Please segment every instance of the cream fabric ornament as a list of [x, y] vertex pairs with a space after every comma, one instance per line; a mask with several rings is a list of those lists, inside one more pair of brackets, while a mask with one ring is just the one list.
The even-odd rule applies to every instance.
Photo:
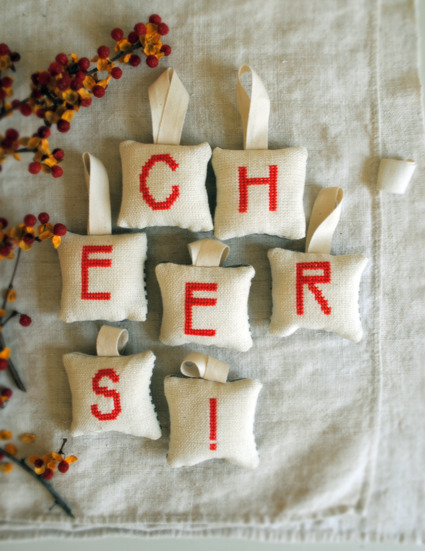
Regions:
[[144, 267], [147, 249], [147, 239], [145, 234], [111, 235], [111, 214], [109, 194], [109, 184], [106, 170], [101, 162], [86, 152], [83, 156], [87, 186], [89, 191], [89, 209], [88, 236], [67, 233], [58, 249], [62, 275], [62, 297], [59, 318], [67, 322], [94, 320], [120, 321], [126, 319], [134, 321], [145, 321], [147, 313], [147, 303], [144, 282]]
[[190, 243], [189, 248], [192, 258], [193, 266], [186, 266], [169, 263], [158, 264], [155, 270], [162, 296], [163, 312], [160, 339], [163, 343], [173, 346], [189, 343], [229, 348], [241, 351], [247, 351], [252, 345], [248, 316], [248, 298], [251, 282], [255, 272], [253, 266], [229, 267], [221, 267], [228, 253], [228, 247], [217, 241], [208, 239]]
[[149, 87], [149, 95], [152, 117], [154, 144], [142, 144], [131, 141], [126, 141], [120, 144], [123, 178], [123, 193], [118, 225], [127, 228], [142, 228], [150, 226], [178, 226], [195, 232], [212, 230], [213, 226], [205, 184], [208, 161], [211, 156], [211, 147], [206, 143], [193, 146], [179, 146], [184, 120], [189, 100], [189, 96], [175, 71], [169, 68]]
[[343, 193], [340, 188], [326, 188], [320, 192], [314, 206], [307, 238], [306, 253], [295, 252], [277, 248], [269, 250], [268, 255], [271, 266], [273, 285], [272, 289], [273, 309], [270, 331], [274, 335], [286, 337], [294, 333], [298, 328], [302, 328], [331, 331], [347, 339], [358, 342], [363, 338], [358, 303], [360, 280], [368, 260], [362, 255], [351, 255], [333, 256], [329, 254], [332, 236], [339, 220]]
[[[223, 150], [219, 148], [214, 149], [212, 162], [217, 181], [217, 204], [214, 221], [215, 225], [214, 235], [219, 239], [226, 239], [243, 236], [255, 233], [275, 235], [292, 239], [299, 239], [305, 236], [305, 218], [303, 206], [303, 198], [306, 168], [307, 150], [302, 147], [293, 147], [277, 150], [268, 150], [268, 122], [270, 107], [269, 97], [258, 75], [249, 66], [245, 65], [239, 69], [237, 88], [237, 99], [244, 130], [244, 151]], [[252, 91], [250, 99], [241, 82], [241, 76], [251, 71], [252, 79]]]
[[72, 395], [72, 419], [71, 433], [75, 436], [87, 434], [115, 431], [156, 440], [161, 437], [161, 431], [150, 393], [150, 383], [155, 360], [154, 354], [150, 351], [128, 356], [120, 356], [119, 352], [123, 350], [128, 338], [127, 330], [104, 325], [99, 332], [97, 342], [97, 357], [79, 353], [70, 353], [63, 356], [64, 364], [68, 377]]
[[201, 378], [183, 378], [176, 376], [169, 376], [165, 378], [164, 386], [170, 414], [170, 443], [167, 461], [171, 467], [192, 466], [207, 460], [221, 458], [240, 466], [253, 469], [258, 466], [259, 460], [254, 433], [254, 423], [256, 404], [262, 385], [258, 380], [242, 379], [226, 382], [229, 366], [211, 357], [197, 353], [189, 355], [182, 363], [181, 370], [184, 375]]

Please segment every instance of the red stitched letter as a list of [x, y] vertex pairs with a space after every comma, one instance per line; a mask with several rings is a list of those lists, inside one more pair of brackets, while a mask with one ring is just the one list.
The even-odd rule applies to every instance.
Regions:
[[[326, 315], [331, 315], [331, 308], [322, 293], [320, 289], [316, 287], [316, 283], [331, 283], [331, 265], [329, 261], [325, 262], [301, 262], [297, 263], [296, 280], [296, 290], [297, 312], [298, 315], [304, 315], [304, 285], [307, 285], [309, 290], [314, 294], [315, 299], [320, 305], [322, 312]], [[323, 270], [323, 275], [304, 275], [304, 270]]]
[[217, 441], [216, 443], [217, 437], [217, 398], [209, 398], [210, 412], [210, 450], [214, 451], [217, 450]]
[[238, 167], [239, 175], [239, 213], [246, 213], [248, 209], [248, 185], [269, 185], [269, 211], [277, 211], [277, 183], [278, 169], [277, 165], [269, 165], [269, 178], [247, 178], [247, 167]]
[[198, 291], [216, 292], [218, 287], [216, 283], [191, 283], [186, 283], [185, 304], [185, 334], [189, 335], [207, 336], [211, 337], [216, 335], [216, 330], [212, 329], [194, 329], [192, 326], [192, 306], [215, 306], [217, 302], [217, 298], [199, 298], [193, 297], [193, 292]]
[[100, 369], [95, 375], [92, 380], [93, 391], [98, 395], [102, 395], [106, 397], [113, 397], [114, 409], [109, 413], [101, 413], [99, 410], [97, 405], [91, 405], [91, 411], [93, 416], [102, 421], [115, 420], [121, 412], [120, 395], [116, 390], [109, 389], [105, 386], [99, 386], [99, 382], [103, 377], [107, 377], [115, 383], [119, 383], [119, 376], [113, 369], [110, 368], [106, 369]]
[[179, 196], [179, 185], [173, 185], [171, 193], [163, 202], [157, 202], [151, 194], [147, 185], [147, 181], [150, 171], [157, 162], [165, 162], [173, 172], [177, 169], [179, 165], [169, 154], [162, 154], [160, 155], [152, 155], [142, 168], [139, 179], [140, 179], [140, 191], [146, 203], [154, 210], [169, 210]]
[[110, 246], [83, 246], [82, 254], [81, 269], [82, 284], [81, 293], [81, 298], [84, 300], [111, 300], [111, 292], [88, 292], [89, 284], [89, 268], [102, 267], [104, 268], [112, 266], [112, 259], [97, 259], [89, 258], [90, 253], [112, 253], [113, 247], [112, 245]]

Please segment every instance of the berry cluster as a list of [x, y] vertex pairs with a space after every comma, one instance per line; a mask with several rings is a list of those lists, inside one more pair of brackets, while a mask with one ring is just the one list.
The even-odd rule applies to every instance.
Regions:
[[[91, 105], [93, 98], [103, 98], [111, 79], [119, 80], [124, 72], [115, 62], [136, 67], [141, 63], [141, 57], [135, 52], [139, 50], [146, 58], [146, 64], [152, 68], [157, 66], [161, 58], [171, 54], [171, 46], [162, 43], [162, 37], [169, 33], [169, 28], [156, 13], [149, 17], [149, 23], [137, 23], [126, 38], [122, 29], [114, 28], [110, 35], [115, 42], [114, 48], [115, 54], [111, 58], [111, 49], [105, 45], [100, 46], [92, 59], [71, 54], [59, 53], [46, 70], [33, 73], [31, 77], [31, 95], [23, 100], [5, 101], [13, 96], [13, 78], [9, 76], [1, 77], [1, 72], [7, 70], [15, 71], [14, 63], [21, 58], [17, 52], [12, 53], [6, 44], [0, 44], [0, 120], [18, 109], [23, 116], [34, 115], [43, 120], [43, 124], [32, 137], [19, 138], [18, 130], [9, 127], [4, 136], [0, 135], [0, 169], [8, 156], [20, 161], [20, 153], [29, 152], [34, 154], [33, 161], [29, 165], [29, 172], [34, 175], [43, 172], [57, 178], [63, 175], [63, 170], [59, 165], [65, 156], [62, 149], [50, 150], [48, 141], [53, 124], [61, 134], [70, 131], [72, 120], [76, 112]], [[92, 63], [97, 64], [91, 68]]]

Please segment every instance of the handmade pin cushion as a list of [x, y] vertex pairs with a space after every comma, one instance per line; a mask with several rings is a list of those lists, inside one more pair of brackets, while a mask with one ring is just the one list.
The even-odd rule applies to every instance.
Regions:
[[127, 228], [142, 228], [150, 226], [178, 226], [195, 232], [212, 230], [213, 226], [205, 184], [208, 161], [211, 156], [211, 148], [207, 143], [191, 146], [179, 146], [189, 96], [174, 69], [168, 69], [149, 87], [149, 95], [152, 117], [154, 144], [143, 144], [132, 141], [126, 141], [120, 144], [123, 179], [123, 193], [118, 225]]
[[[303, 201], [306, 168], [307, 150], [302, 147], [293, 147], [277, 150], [268, 150], [268, 121], [270, 106], [270, 101], [266, 91], [258, 75], [248, 66], [244, 64], [239, 71], [237, 89], [238, 105], [242, 120], [244, 133], [244, 151], [234, 151], [215, 148], [213, 153], [212, 162], [217, 181], [217, 204], [214, 221], [214, 236], [219, 239], [227, 239], [256, 233], [275, 235], [291, 239], [299, 239], [305, 237], [305, 219]], [[241, 82], [241, 76], [247, 72], [252, 72], [252, 91], [250, 99]]]
[[268, 255], [271, 264], [273, 309], [270, 327], [270, 332], [278, 336], [287, 337], [300, 328], [331, 331], [354, 342], [359, 342], [362, 337], [362, 328], [360, 319], [358, 299], [361, 277], [368, 260], [362, 255], [348, 255], [334, 256], [329, 254], [332, 236], [339, 219], [343, 191], [339, 188], [328, 188], [321, 191], [315, 203], [307, 237], [306, 253], [296, 252], [277, 248], [269, 250]]
[[169, 376], [165, 378], [164, 387], [170, 415], [170, 442], [167, 462], [172, 467], [191, 466], [207, 460], [221, 458], [240, 466], [254, 469], [260, 463], [254, 435], [254, 420], [257, 401], [262, 385], [258, 380], [242, 379], [226, 382], [229, 367], [218, 360], [202, 354], [196, 353], [188, 356], [181, 365], [181, 372], [191, 378], [184, 378], [177, 376]]
[[128, 339], [128, 331], [104, 325], [99, 332], [97, 343], [97, 357], [79, 353], [65, 354], [63, 358], [65, 369], [67, 373], [72, 395], [72, 418], [71, 432], [74, 436], [115, 431], [156, 440], [161, 437], [161, 432], [150, 392], [150, 384], [155, 358], [154, 354], [150, 351], [128, 356], [119, 356]]
[[253, 266], [229, 267], [221, 267], [228, 253], [228, 247], [217, 241], [208, 239], [189, 244], [193, 265], [187, 266], [170, 263], [158, 264], [155, 270], [162, 296], [163, 312], [160, 340], [167, 345], [173, 346], [189, 343], [229, 348], [246, 352], [252, 345], [248, 316], [248, 299], [251, 281], [255, 273]]
[[58, 250], [62, 276], [62, 297], [59, 318], [67, 322], [90, 320], [120, 321], [126, 319], [134, 321], [145, 321], [147, 313], [147, 303], [144, 284], [144, 270], [147, 248], [146, 235], [141, 233], [111, 235], [111, 215], [108, 177], [103, 164], [93, 156], [86, 153], [83, 155], [86, 179], [89, 191], [89, 219], [87, 236], [78, 235], [68, 232]]

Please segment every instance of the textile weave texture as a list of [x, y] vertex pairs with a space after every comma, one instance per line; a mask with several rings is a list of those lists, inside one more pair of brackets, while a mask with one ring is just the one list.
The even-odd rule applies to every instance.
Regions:
[[[10, 222], [19, 222], [26, 213], [46, 211], [76, 233], [86, 233], [87, 199], [80, 154], [87, 149], [105, 163], [110, 178], [114, 231], [123, 189], [118, 145], [125, 139], [152, 144], [148, 87], [169, 64], [175, 67], [191, 98], [182, 136], [182, 146], [208, 142], [212, 148], [242, 150], [242, 128], [235, 98], [237, 70], [247, 62], [259, 73], [271, 99], [269, 150], [302, 145], [309, 151], [303, 207], [308, 218], [320, 187], [337, 185], [344, 189], [344, 206], [333, 244], [334, 255], [364, 254], [369, 260], [359, 287], [364, 336], [358, 345], [329, 332], [299, 331], [284, 341], [268, 333], [272, 309], [271, 278], [267, 250], [278, 247], [302, 252], [306, 243], [258, 234], [230, 240], [229, 265], [253, 265], [255, 272], [248, 303], [254, 346], [244, 353], [198, 345], [167, 346], [159, 342], [162, 308], [155, 268], [160, 261], [187, 265], [187, 244], [212, 234], [197, 235], [179, 228], [147, 228], [148, 246], [146, 269], [149, 308], [146, 323], [122, 322], [129, 332], [128, 355], [151, 349], [157, 358], [151, 388], [164, 436], [155, 441], [114, 433], [69, 438], [67, 450], [80, 458], [58, 487], [71, 505], [76, 518], [74, 525], [56, 508], [49, 512], [49, 498], [18, 469], [2, 481], [0, 538], [64, 535], [137, 534], [147, 536], [207, 535], [248, 537], [280, 541], [422, 540], [424, 528], [425, 388], [424, 301], [425, 271], [420, 253], [425, 245], [424, 133], [418, 75], [416, 15], [414, 0], [231, 0], [224, 2], [177, 0], [172, 3], [162, 0], [140, 4], [124, 0], [100, 14], [101, 4], [91, 0], [60, 3], [52, 0], [2, 0], [2, 40], [21, 52], [18, 74], [29, 76], [36, 69], [47, 68], [59, 51], [91, 57], [117, 24], [127, 31], [151, 13], [160, 13], [171, 29], [167, 39], [174, 52], [156, 69], [126, 67], [121, 81], [111, 82], [104, 98], [95, 100], [90, 108], [79, 110], [67, 135], [54, 134], [51, 144], [66, 149], [63, 180], [28, 174], [25, 164], [7, 163], [2, 172], [2, 208]], [[24, 256], [16, 281], [19, 308], [31, 314], [35, 323], [24, 331], [9, 325], [3, 332], [28, 387], [27, 394], [17, 392], [3, 413], [2, 425], [16, 433], [37, 432], [37, 441], [26, 454], [41, 454], [59, 446], [71, 423], [71, 394], [61, 355], [77, 350], [93, 356], [100, 322], [58, 323], [61, 277], [56, 251], [46, 242]], [[164, 377], [176, 373], [181, 362], [191, 350], [209, 353], [231, 366], [229, 377], [258, 379], [263, 385], [257, 404], [255, 432], [262, 468], [244, 470], [223, 460], [206, 462], [190, 468], [170, 469], [166, 462], [169, 440], [169, 413], [164, 394]], [[397, 197], [377, 191], [376, 180], [381, 157], [415, 159], [419, 166], [406, 195]], [[11, 117], [3, 128], [17, 124], [22, 135], [31, 135], [39, 125], [33, 118]], [[212, 211], [216, 203], [216, 185], [211, 165], [207, 173], [207, 191]], [[29, 88], [17, 78], [16, 97], [25, 97]], [[1, 262], [2, 281], [7, 282], [12, 266]]]

